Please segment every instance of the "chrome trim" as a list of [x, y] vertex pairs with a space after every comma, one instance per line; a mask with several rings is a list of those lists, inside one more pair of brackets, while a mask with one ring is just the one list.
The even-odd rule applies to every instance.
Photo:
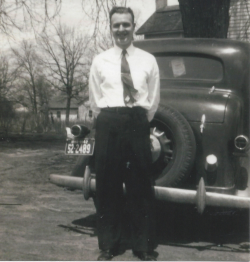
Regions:
[[[248, 149], [249, 145], [249, 141], [248, 137], [247, 137], [243, 135], [241, 135], [237, 136], [234, 140], [234, 144], [237, 149], [243, 151], [247, 149]], [[235, 140], [239, 139], [239, 138], [243, 139], [241, 138], [245, 139], [245, 145], [246, 143], [245, 147], [242, 147], [242, 148], [238, 146], [237, 145], [237, 141]]]
[[200, 132], [203, 133], [204, 128], [205, 130], [205, 125], [206, 117], [204, 113], [201, 118]]
[[220, 92], [227, 92], [228, 94], [229, 96], [231, 92], [232, 94], [232, 90], [224, 89], [220, 89], [219, 87], [219, 89], [214, 86], [213, 85], [209, 91], [209, 94], [211, 94], [215, 92], [215, 91]]
[[209, 94], [213, 93], [215, 90], [215, 86], [212, 86], [212, 87], [209, 92]]
[[231, 190], [235, 188], [235, 186], [227, 187], [221, 187], [209, 186], [205, 186], [206, 189], [213, 189], [217, 190], [215, 189], [220, 190]]
[[[221, 194], [234, 194], [234, 193], [236, 189], [234, 184], [233, 186], [227, 187], [223, 187], [209, 186], [205, 186], [205, 188], [207, 191], [208, 192], [213, 192]], [[198, 187], [198, 185], [196, 185], [196, 190]]]
[[150, 134], [151, 146], [152, 162], [154, 163], [159, 157], [161, 153], [161, 145], [158, 139], [158, 137], [157, 139], [154, 135]]
[[[82, 129], [80, 125], [73, 125], [71, 128], [71, 132], [74, 137], [79, 137], [81, 135], [81, 131]], [[74, 134], [72, 131], [77, 128], [79, 129], [77, 129], [78, 133], [79, 134]]]
[[236, 189], [235, 186], [235, 185], [231, 187], [217, 187], [209, 186], [205, 186], [205, 188], [207, 191], [208, 192], [212, 192], [222, 194], [230, 195], [234, 194]]
[[156, 131], [156, 127], [155, 126], [153, 130], [153, 134], [155, 137], [159, 137], [163, 135], [165, 133], [163, 132], [159, 133]]
[[[206, 190], [203, 178], [201, 178], [198, 187], [197, 191], [193, 190], [180, 189], [176, 188], [161, 187], [157, 186], [151, 187], [154, 191], [154, 197], [158, 200], [179, 203], [184, 203], [193, 204], [197, 206], [197, 212], [202, 213], [206, 206], [228, 207], [233, 208], [250, 208], [250, 198], [246, 197], [242, 197], [231, 195], [221, 194], [209, 192], [206, 192]], [[54, 174], [50, 174], [50, 182], [59, 186], [66, 186], [78, 189], [82, 188], [86, 200], [93, 195], [96, 191], [96, 181], [90, 172], [88, 165], [85, 170], [84, 178], [65, 176]], [[124, 192], [126, 193], [125, 183], [123, 186]]]

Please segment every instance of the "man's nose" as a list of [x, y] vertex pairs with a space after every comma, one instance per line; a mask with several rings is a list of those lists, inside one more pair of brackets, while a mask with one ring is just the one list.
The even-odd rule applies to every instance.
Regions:
[[120, 25], [119, 27], [119, 31], [124, 31], [125, 27], [124, 29], [123, 25]]

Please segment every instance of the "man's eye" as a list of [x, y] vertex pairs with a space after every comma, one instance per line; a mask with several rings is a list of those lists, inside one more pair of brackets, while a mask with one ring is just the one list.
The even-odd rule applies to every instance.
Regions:
[[123, 27], [129, 27], [131, 25], [129, 23], [125, 23], [124, 22]]
[[129, 23], [122, 23], [122, 24], [114, 24], [113, 23], [112, 28], [116, 29], [120, 28], [121, 25], [122, 25], [123, 28], [127, 28], [131, 26]]

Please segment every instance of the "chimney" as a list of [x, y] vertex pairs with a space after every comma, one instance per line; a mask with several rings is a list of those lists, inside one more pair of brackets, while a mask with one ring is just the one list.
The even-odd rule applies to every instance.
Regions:
[[168, 6], [168, 0], [156, 0], [156, 11], [167, 6]]

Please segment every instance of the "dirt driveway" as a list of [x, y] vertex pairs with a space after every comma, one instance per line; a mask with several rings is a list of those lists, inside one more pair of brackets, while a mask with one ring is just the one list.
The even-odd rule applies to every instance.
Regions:
[[[64, 155], [64, 142], [47, 142], [31, 141], [7, 142], [0, 142], [0, 260], [96, 260], [98, 253], [96, 231], [95, 210], [93, 200], [85, 201], [81, 191], [69, 191], [49, 183], [48, 178], [51, 173], [69, 175], [76, 160], [75, 156], [70, 157]], [[247, 211], [241, 210], [207, 210], [202, 217], [198, 216], [194, 207], [179, 206], [178, 210], [174, 205], [158, 204], [157, 234], [159, 245], [156, 251], [158, 255], [158, 260], [165, 261], [204, 261], [208, 260], [213, 261], [250, 261], [248, 249], [240, 248], [240, 243], [249, 241], [249, 216]], [[137, 260], [132, 254], [131, 250], [128, 250], [123, 254], [112, 260]]]

